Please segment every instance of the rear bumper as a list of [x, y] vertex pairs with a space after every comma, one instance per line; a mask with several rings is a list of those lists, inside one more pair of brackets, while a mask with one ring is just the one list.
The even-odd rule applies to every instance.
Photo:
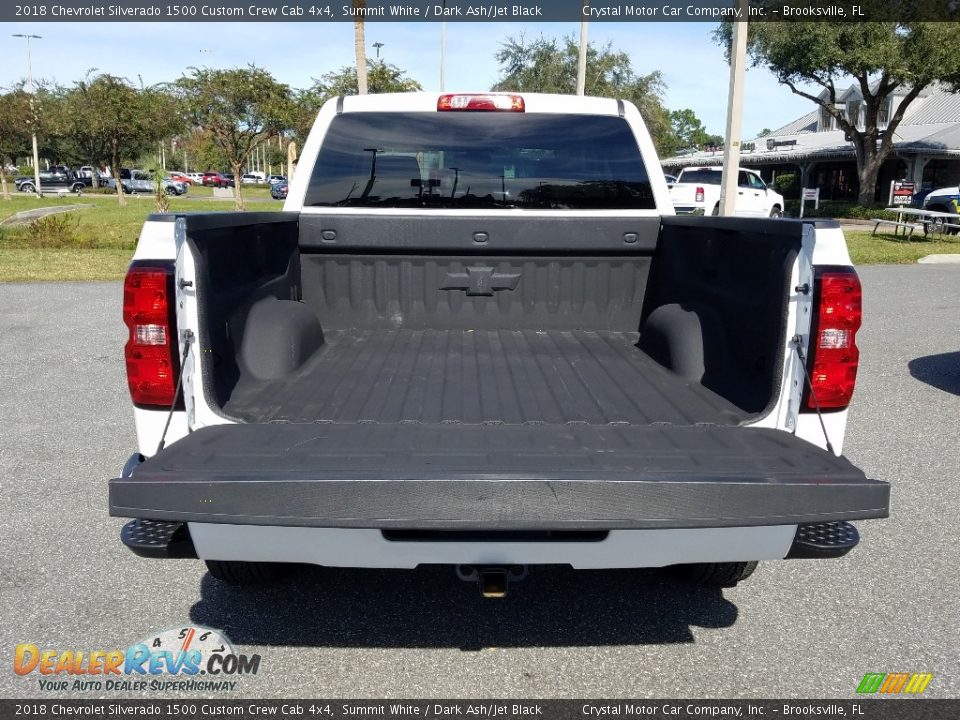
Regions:
[[842, 557], [855, 546], [860, 537], [850, 523], [732, 528], [644, 530], [618, 530], [596, 534], [592, 539], [575, 533], [551, 539], [515, 533], [491, 533], [478, 537], [470, 533], [444, 533], [425, 539], [374, 530], [261, 526], [133, 520], [122, 529], [121, 540], [134, 554], [151, 558], [196, 558], [234, 561], [304, 563], [331, 567], [412, 568], [425, 564], [525, 565], [562, 564], [581, 569], [657, 567], [684, 563]]
[[867, 478], [852, 464], [781, 431], [730, 427], [683, 427], [629, 426], [299, 425], [216, 425], [193, 433], [110, 484], [110, 513], [117, 516], [197, 523], [328, 528], [479, 530], [593, 530], [723, 528], [802, 524], [887, 517], [889, 484]]

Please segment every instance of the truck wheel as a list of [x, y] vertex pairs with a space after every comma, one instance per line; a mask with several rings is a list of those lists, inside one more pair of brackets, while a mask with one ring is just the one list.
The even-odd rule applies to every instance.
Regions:
[[206, 565], [211, 575], [218, 580], [233, 585], [251, 585], [266, 584], [280, 579], [289, 573], [291, 568], [289, 564], [280, 563], [206, 560]]
[[713, 587], [734, 587], [741, 581], [745, 580], [753, 574], [759, 564], [755, 561], [748, 562], [702, 563], [674, 566], [679, 575], [686, 580], [697, 585]]
[[773, 208], [771, 209], [769, 217], [774, 218], [781, 218], [783, 214], [781, 208], [778, 206], [773, 206]]

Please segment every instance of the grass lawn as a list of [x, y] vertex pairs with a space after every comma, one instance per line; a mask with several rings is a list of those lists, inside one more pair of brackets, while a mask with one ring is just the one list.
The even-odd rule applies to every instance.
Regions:
[[[0, 227], [0, 281], [121, 279], [132, 255], [145, 217], [156, 210], [152, 196], [129, 197], [126, 207], [119, 207], [114, 196], [88, 194], [80, 197], [48, 197], [39, 200], [32, 196], [14, 193], [10, 201], [0, 199], [0, 222], [17, 212], [40, 207], [71, 205], [91, 205], [56, 218], [69, 218], [67, 233], [54, 232], [39, 236], [27, 226]], [[846, 230], [845, 234], [854, 264], [909, 264], [926, 255], [942, 253], [960, 253], [960, 236], [951, 236], [933, 241], [917, 233], [911, 242], [885, 234], [872, 237], [869, 231]], [[210, 188], [195, 188], [187, 198], [170, 198], [170, 211], [197, 212], [232, 211], [234, 205], [230, 201], [212, 200]], [[250, 210], [279, 210], [282, 201], [250, 203]], [[263, 188], [246, 188], [252, 194], [269, 192]], [[197, 199], [201, 192], [208, 199]]]
[[[90, 205], [53, 218], [68, 219], [69, 232], [48, 234], [42, 237], [32, 234], [28, 226], [0, 226], [0, 281], [114, 279], [121, 277], [132, 255], [141, 229], [147, 215], [155, 211], [155, 202], [151, 196], [127, 197], [127, 205], [120, 208], [114, 196], [89, 194], [78, 197], [46, 197], [42, 199], [15, 193], [10, 201], [0, 199], [0, 222], [19, 211], [51, 206]], [[233, 204], [228, 201], [180, 198], [170, 198], [170, 211], [198, 212], [233, 211]], [[250, 205], [250, 210], [280, 210], [281, 200]]]
[[938, 236], [936, 240], [929, 240], [921, 233], [915, 233], [910, 241], [888, 234], [879, 233], [875, 238], [869, 231], [844, 230], [844, 234], [846, 238], [851, 258], [855, 265], [870, 264], [912, 264], [925, 255], [960, 253], [960, 235]]

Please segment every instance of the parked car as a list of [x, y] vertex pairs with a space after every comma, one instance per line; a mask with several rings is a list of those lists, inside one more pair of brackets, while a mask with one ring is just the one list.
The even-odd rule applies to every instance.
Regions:
[[[58, 169], [59, 170], [41, 171], [39, 175], [41, 192], [69, 192], [78, 194], [90, 186], [92, 182], [91, 178], [82, 177], [68, 170]], [[35, 178], [32, 176], [22, 176], [14, 179], [15, 188], [21, 192], [30, 193], [36, 193]]]
[[190, 172], [185, 175], [191, 180], [193, 184], [202, 184], [203, 178], [203, 173], [194, 172]]
[[169, 179], [173, 181], [180, 182], [188, 186], [192, 185], [193, 179], [187, 175], [183, 173], [173, 172], [169, 174]]
[[[671, 200], [676, 214], [711, 215], [719, 214], [722, 168], [718, 166], [683, 168], [670, 189]], [[781, 217], [785, 206], [783, 196], [767, 186], [757, 172], [741, 168], [738, 173], [738, 196], [736, 200], [736, 216]]]
[[[631, 102], [571, 96], [408, 93], [338, 97], [323, 106], [307, 139], [300, 177], [279, 212], [186, 214], [147, 220], [124, 284], [125, 362], [138, 444], [109, 486], [109, 513], [130, 519], [120, 537], [133, 552], [148, 558], [201, 558], [215, 579], [233, 584], [271, 580], [291, 564], [386, 568], [450, 565], [488, 596], [501, 596], [528, 564], [559, 564], [591, 569], [676, 566], [694, 582], [727, 587], [749, 577], [760, 560], [842, 557], [860, 542], [854, 521], [888, 516], [890, 488], [840, 455], [858, 367], [861, 287], [838, 223], [825, 221], [676, 217], [651, 137]], [[862, 581], [863, 566], [853, 563], [838, 575], [838, 594]]]
[[165, 176], [163, 180], [164, 189], [168, 194], [177, 195], [177, 196], [186, 194], [189, 191], [190, 183], [175, 179], [173, 176]]
[[284, 179], [284, 181], [273, 183], [270, 188], [271, 197], [275, 199], [286, 199], [288, 192], [288, 184]]
[[[150, 194], [155, 192], [155, 180], [151, 173], [145, 170], [122, 168], [120, 174], [120, 182], [125, 194], [135, 193], [142, 194]], [[187, 191], [187, 186], [168, 178], [162, 180], [164, 189], [168, 194], [181, 195]], [[113, 177], [106, 182], [107, 187], [115, 188], [117, 183]]]
[[203, 174], [202, 179], [202, 184], [205, 186], [216, 187], [220, 188], [233, 187], [233, 181], [221, 173], [208, 171]]
[[[954, 226], [960, 224], [960, 188], [955, 185], [934, 190], [928, 193], [923, 199], [923, 209], [932, 211], [957, 214], [958, 218], [954, 220], [950, 218], [934, 218], [929, 221], [936, 231], [946, 230], [951, 234], [955, 234], [960, 231]], [[925, 230], [928, 229], [925, 223]]]
[[287, 177], [282, 175], [269, 175], [266, 179], [267, 184], [272, 185], [278, 183], [287, 181]]
[[228, 181], [230, 187], [235, 187], [235, 177], [233, 173], [222, 173], [223, 177]]
[[261, 184], [264, 182], [262, 176], [255, 174], [248, 173], [243, 175], [241, 179], [241, 183], [245, 185], [252, 185]]

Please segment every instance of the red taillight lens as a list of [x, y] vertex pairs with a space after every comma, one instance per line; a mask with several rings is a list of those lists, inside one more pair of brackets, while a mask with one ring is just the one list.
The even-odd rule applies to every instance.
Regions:
[[703, 187], [697, 186], [695, 192], [695, 202], [703, 202], [705, 197], [705, 192]]
[[132, 266], [127, 274], [124, 283], [123, 319], [130, 333], [125, 348], [125, 357], [129, 390], [134, 404], [143, 407], [170, 407], [174, 401], [177, 377], [179, 367], [171, 345], [177, 340], [173, 309], [173, 268], [165, 267]]
[[446, 94], [439, 97], [437, 105], [437, 111], [492, 111], [525, 112], [525, 100], [518, 95], [484, 94]]
[[856, 382], [859, 354], [856, 342], [856, 334], [861, 325], [862, 315], [862, 293], [859, 279], [853, 268], [845, 267], [817, 268], [815, 279], [815, 313], [808, 361], [812, 388], [808, 389], [804, 404], [805, 410], [815, 410], [814, 392], [822, 410], [847, 408], [851, 400]]

